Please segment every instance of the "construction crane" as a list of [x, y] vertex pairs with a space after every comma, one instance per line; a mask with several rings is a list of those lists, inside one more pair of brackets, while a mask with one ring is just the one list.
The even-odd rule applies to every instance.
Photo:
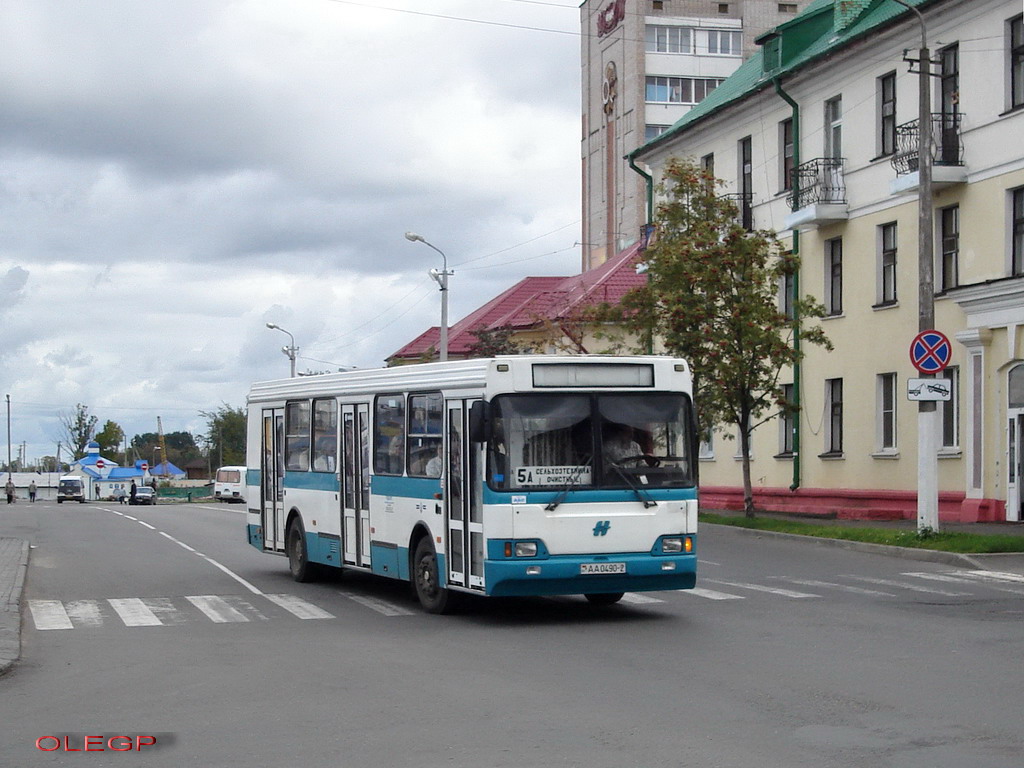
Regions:
[[162, 470], [159, 476], [166, 478], [170, 476], [169, 467], [170, 466], [167, 454], [166, 444], [162, 427], [161, 417], [157, 416], [158, 428], [158, 438], [161, 455]]

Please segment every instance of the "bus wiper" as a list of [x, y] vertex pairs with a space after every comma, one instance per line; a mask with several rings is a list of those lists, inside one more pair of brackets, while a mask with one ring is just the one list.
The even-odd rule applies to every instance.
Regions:
[[573, 488], [579, 484], [579, 480], [585, 470], [589, 467], [593, 457], [592, 456], [587, 459], [585, 463], [579, 467], [575, 473], [571, 475], [568, 482], [546, 506], [544, 511], [553, 511], [563, 502]]
[[616, 471], [636, 494], [638, 499], [642, 501], [645, 509], [653, 506], [657, 506], [657, 502], [650, 495], [646, 490], [635, 484], [629, 476], [623, 470], [618, 464], [611, 462], [611, 465]]

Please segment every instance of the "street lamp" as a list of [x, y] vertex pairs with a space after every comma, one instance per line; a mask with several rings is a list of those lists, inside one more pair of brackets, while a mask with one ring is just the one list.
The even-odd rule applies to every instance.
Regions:
[[431, 269], [428, 273], [433, 280], [438, 283], [441, 293], [441, 314], [439, 360], [446, 361], [448, 357], [448, 277], [455, 273], [448, 270], [446, 256], [441, 250], [416, 233], [412, 232], [405, 232], [405, 238], [410, 241], [423, 243], [440, 254], [443, 260], [443, 269], [439, 272], [435, 269]]
[[296, 375], [295, 367], [297, 354], [299, 348], [295, 345], [294, 337], [290, 332], [274, 323], [269, 322], [265, 324], [268, 329], [278, 330], [288, 335], [290, 339], [290, 345], [282, 348], [282, 352], [290, 359], [290, 376], [294, 378]]

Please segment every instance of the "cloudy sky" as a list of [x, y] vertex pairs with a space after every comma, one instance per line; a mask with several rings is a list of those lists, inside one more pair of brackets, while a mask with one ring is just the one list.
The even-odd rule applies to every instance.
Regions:
[[201, 410], [243, 405], [250, 382], [288, 376], [285, 334], [265, 328], [268, 321], [289, 329], [300, 348], [299, 371], [374, 366], [439, 319], [439, 295], [426, 270], [442, 266], [439, 254], [402, 236], [412, 229], [446, 253], [451, 269], [450, 320], [456, 320], [526, 275], [574, 274], [580, 270], [579, 0], [2, 0], [0, 12], [0, 396], [10, 394], [13, 455], [24, 441], [28, 460], [56, 453], [60, 415], [84, 403], [101, 421], [114, 420], [130, 435], [157, 430], [204, 432]]

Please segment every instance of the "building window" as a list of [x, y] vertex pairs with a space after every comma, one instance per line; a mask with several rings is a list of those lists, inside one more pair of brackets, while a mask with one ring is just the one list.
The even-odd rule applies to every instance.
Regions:
[[796, 3], [778, 3], [778, 12], [780, 13], [793, 14], [797, 13], [798, 7]]
[[686, 54], [693, 53], [693, 30], [687, 27], [675, 26], [647, 25], [645, 35], [645, 52]]
[[787, 272], [781, 276], [779, 288], [779, 303], [780, 311], [783, 315], [791, 320], [795, 318], [794, 304], [796, 276], [794, 272]]
[[796, 413], [792, 408], [795, 403], [795, 388], [793, 384], [782, 384], [783, 401], [787, 405], [781, 409], [780, 416], [779, 452], [781, 456], [792, 456], [794, 452], [794, 430], [796, 423]]
[[948, 384], [950, 391], [950, 401], [940, 401], [942, 425], [942, 449], [957, 449], [959, 445], [959, 431], [958, 427], [959, 417], [958, 401], [959, 393], [959, 368], [951, 365], [942, 371], [939, 377]]
[[833, 238], [825, 242], [825, 273], [826, 277], [825, 294], [826, 311], [832, 316], [840, 315], [843, 311], [842, 283], [843, 279], [843, 263], [842, 238]]
[[706, 32], [707, 38], [707, 50], [708, 54], [717, 55], [742, 56], [742, 35], [740, 32], [716, 30], [709, 30]]
[[748, 136], [738, 142], [739, 165], [740, 171], [738, 182], [740, 199], [739, 204], [742, 225], [746, 230], [751, 230], [753, 226], [752, 215], [752, 196], [753, 192], [752, 173], [752, 138]]
[[843, 379], [826, 379], [826, 405], [827, 423], [825, 451], [825, 455], [841, 455], [843, 451]]
[[892, 72], [878, 79], [879, 113], [879, 156], [885, 156], [894, 154], [896, 150], [896, 73]]
[[842, 100], [840, 95], [825, 102], [824, 149], [824, 157], [836, 159], [842, 157]]
[[878, 415], [877, 424], [878, 430], [877, 441], [880, 451], [893, 451], [896, 447], [896, 395], [897, 373], [884, 373], [877, 376], [877, 401]]
[[647, 124], [645, 127], [645, 142], [649, 142], [662, 134], [672, 126], [667, 125], [653, 124]]
[[959, 222], [959, 206], [951, 206], [940, 211], [940, 244], [941, 250], [939, 284], [941, 291], [946, 291], [956, 287], [958, 283]]
[[1012, 196], [1012, 276], [1024, 275], [1024, 187], [1013, 191]]
[[715, 163], [714, 154], [710, 153], [701, 158], [700, 162], [702, 170], [713, 177], [715, 173]]
[[781, 165], [780, 174], [782, 182], [782, 190], [787, 191], [792, 189], [794, 166], [794, 150], [793, 119], [786, 119], [780, 123], [780, 157]]
[[656, 76], [647, 76], [645, 100], [649, 103], [665, 103], [694, 104], [698, 103], [714, 90], [723, 80], [719, 78], [695, 78]]
[[879, 305], [893, 305], [897, 300], [896, 283], [897, 251], [897, 224], [893, 222], [880, 226], [880, 232], [881, 248], [879, 274]]
[[663, 0], [653, 0], [652, 5], [653, 10], [663, 10], [664, 7]]
[[1009, 22], [1010, 52], [1010, 72], [1011, 108], [1024, 106], [1024, 16], [1019, 16]]
[[729, 4], [725, 3], [718, 3], [718, 12], [721, 14], [729, 14], [730, 10]]

